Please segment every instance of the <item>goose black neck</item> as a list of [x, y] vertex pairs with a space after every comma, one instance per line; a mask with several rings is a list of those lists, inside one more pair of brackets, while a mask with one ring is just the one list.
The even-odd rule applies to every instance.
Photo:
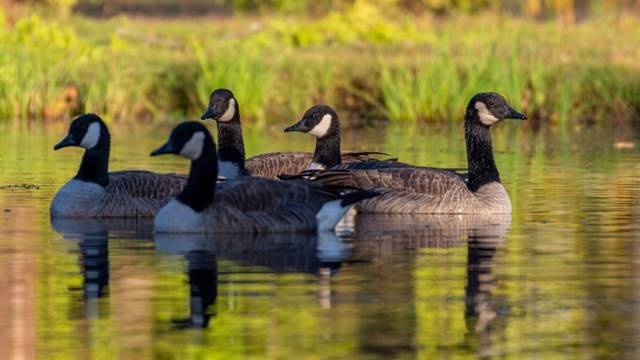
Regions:
[[201, 156], [197, 159], [192, 161], [187, 183], [182, 192], [176, 197], [179, 201], [189, 206], [197, 212], [201, 212], [213, 202], [216, 182], [217, 178], [217, 162], [214, 143], [210, 138], [209, 141], [205, 141]]
[[470, 122], [465, 122], [465, 132], [469, 175], [468, 186], [471, 191], [476, 191], [482, 186], [491, 182], [500, 182], [499, 172], [496, 166], [493, 154], [491, 135], [489, 127], [484, 125]]
[[219, 161], [224, 162], [232, 162], [238, 164], [241, 170], [244, 171], [245, 167], [245, 156], [244, 145], [240, 121], [236, 111], [236, 116], [229, 122], [217, 122], [218, 136], [218, 153]]
[[101, 186], [105, 187], [109, 184], [108, 168], [110, 149], [110, 140], [108, 135], [103, 133], [99, 142], [94, 148], [85, 150], [80, 166], [75, 179], [88, 182], [93, 182]]
[[314, 153], [313, 162], [325, 166], [327, 169], [337, 165], [341, 164], [340, 134], [339, 132], [336, 134], [332, 134], [321, 138], [317, 138], [315, 151]]

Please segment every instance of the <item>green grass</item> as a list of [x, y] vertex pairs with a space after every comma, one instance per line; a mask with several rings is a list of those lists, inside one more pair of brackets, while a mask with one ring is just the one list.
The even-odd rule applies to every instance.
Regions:
[[[95, 20], [73, 17], [65, 21], [31, 16], [0, 28], [0, 92], [0, 117], [4, 119], [41, 119], [94, 111], [111, 121], [156, 121], [199, 116], [205, 109], [210, 92], [222, 86], [232, 89], [239, 101], [243, 118], [259, 126], [289, 123], [315, 103], [329, 103], [345, 116], [413, 123], [459, 121], [470, 96], [479, 91], [500, 91], [513, 106], [538, 120], [566, 129], [576, 129], [587, 123], [607, 125], [613, 116], [618, 122], [632, 122], [640, 112], [640, 21], [625, 16], [595, 18], [579, 24], [535, 21], [486, 13], [473, 16], [460, 14], [443, 19], [423, 15], [419, 17], [396, 13], [389, 16], [376, 7], [360, 5], [340, 13], [331, 13], [317, 18], [276, 15], [271, 16], [161, 20], [118, 18]], [[80, 95], [79, 106], [70, 106], [63, 95], [68, 87], [76, 87]]]

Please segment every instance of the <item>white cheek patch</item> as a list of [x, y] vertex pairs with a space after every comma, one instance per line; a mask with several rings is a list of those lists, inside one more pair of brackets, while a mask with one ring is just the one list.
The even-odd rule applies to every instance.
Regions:
[[321, 138], [326, 135], [330, 127], [332, 120], [332, 116], [328, 114], [325, 114], [319, 123], [311, 129], [308, 133], [315, 136], [319, 138]]
[[479, 118], [482, 123], [488, 126], [490, 126], [498, 122], [499, 120], [498, 118], [489, 111], [484, 103], [480, 102], [476, 102], [475, 107], [478, 111]]
[[89, 127], [80, 144], [80, 147], [87, 149], [91, 149], [95, 147], [98, 143], [100, 138], [100, 123], [94, 122], [89, 125]]
[[204, 139], [205, 135], [202, 131], [197, 131], [192, 135], [191, 139], [187, 142], [185, 144], [180, 152], [180, 156], [181, 155], [192, 160], [198, 159], [201, 155], [204, 143]]
[[219, 121], [226, 122], [232, 120], [235, 114], [235, 105], [236, 103], [234, 98], [230, 99], [228, 103], [228, 107], [224, 114], [220, 117]]

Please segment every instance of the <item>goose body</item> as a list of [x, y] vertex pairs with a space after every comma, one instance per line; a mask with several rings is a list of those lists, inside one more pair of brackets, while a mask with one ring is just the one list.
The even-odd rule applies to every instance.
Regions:
[[128, 171], [108, 172], [108, 166], [110, 146], [110, 136], [105, 124], [96, 114], [85, 114], [72, 121], [67, 137], [55, 146], [55, 150], [69, 146], [78, 146], [86, 149], [77, 175], [60, 188], [52, 200], [49, 213], [52, 218], [63, 217], [153, 217], [172, 197], [177, 195], [186, 183], [187, 177], [174, 174], [158, 174], [146, 171]]
[[472, 98], [467, 108], [465, 116], [465, 132], [469, 173], [467, 181], [461, 176], [449, 171], [431, 168], [410, 167], [406, 168], [388, 168], [369, 170], [349, 170], [333, 169], [315, 172], [309, 175], [309, 179], [320, 183], [338, 186], [350, 186], [382, 192], [380, 196], [364, 201], [356, 206], [359, 212], [374, 213], [511, 213], [511, 203], [507, 192], [501, 183], [493, 155], [490, 127], [505, 119], [526, 119], [526, 117], [510, 107], [502, 96], [496, 93], [479, 93]]
[[[325, 169], [341, 163], [364, 162], [375, 160], [373, 156], [383, 154], [378, 152], [340, 152], [339, 123], [336, 115], [334, 119], [329, 119], [329, 123], [336, 123], [338, 127], [337, 138], [333, 132], [322, 141], [318, 141], [315, 153], [301, 152], [275, 152], [258, 155], [246, 160], [240, 120], [239, 105], [232, 92], [227, 89], [217, 89], [211, 94], [209, 105], [206, 112], [202, 115], [201, 119], [213, 119], [217, 122], [218, 136], [218, 164], [219, 176], [231, 179], [247, 175], [275, 179], [281, 174], [296, 174], [309, 169]], [[284, 130], [288, 131], [301, 131], [299, 130]]]
[[157, 214], [154, 223], [154, 231], [159, 232], [241, 232], [256, 233], [279, 232], [308, 232], [318, 230], [332, 230], [349, 208], [358, 201], [378, 194], [368, 191], [355, 191], [345, 194], [318, 184], [303, 182], [285, 182], [269, 179], [246, 177], [229, 180], [216, 184], [218, 164], [214, 141], [205, 127], [198, 122], [185, 122], [175, 128], [166, 144], [155, 151], [151, 155], [171, 153], [186, 157], [192, 160], [188, 182], [183, 191]]

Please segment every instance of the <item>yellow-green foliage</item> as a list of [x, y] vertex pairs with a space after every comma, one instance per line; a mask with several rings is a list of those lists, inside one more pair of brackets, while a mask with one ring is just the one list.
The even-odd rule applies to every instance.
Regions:
[[277, 18], [269, 23], [269, 29], [273, 31], [276, 39], [282, 39], [286, 45], [295, 46], [310, 46], [332, 44], [375, 43], [386, 43], [408, 41], [420, 41], [421, 37], [419, 31], [410, 19], [399, 19], [395, 21], [389, 21], [389, 14], [385, 11], [392, 11], [387, 7], [374, 5], [366, 1], [357, 1], [351, 6], [347, 7], [342, 11], [331, 11], [324, 17], [312, 22], [304, 21], [295, 22], [284, 18]]
[[[637, 63], [640, 46], [640, 27], [636, 18], [621, 15], [597, 17], [576, 25], [553, 21], [537, 21], [491, 13], [475, 15], [456, 14], [445, 18], [402, 12], [396, 0], [341, 2], [340, 11], [329, 11], [320, 16], [297, 16], [281, 15], [219, 19], [181, 20], [134, 20], [123, 17], [106, 20], [90, 20], [73, 17], [65, 21], [31, 15], [0, 27], [0, 91], [0, 118], [50, 118], [92, 111], [111, 119], [144, 120], [200, 116], [206, 105], [210, 91], [225, 86], [234, 91], [240, 103], [243, 117], [260, 122], [289, 121], [315, 103], [329, 103], [341, 111], [364, 117], [386, 118], [397, 121], [450, 121], [458, 119], [470, 96], [479, 91], [499, 91], [517, 107], [535, 118], [568, 126], [606, 118], [611, 113], [624, 122], [634, 118], [640, 110], [640, 70]], [[72, 107], [66, 99], [70, 88], [79, 94], [79, 105]]]

